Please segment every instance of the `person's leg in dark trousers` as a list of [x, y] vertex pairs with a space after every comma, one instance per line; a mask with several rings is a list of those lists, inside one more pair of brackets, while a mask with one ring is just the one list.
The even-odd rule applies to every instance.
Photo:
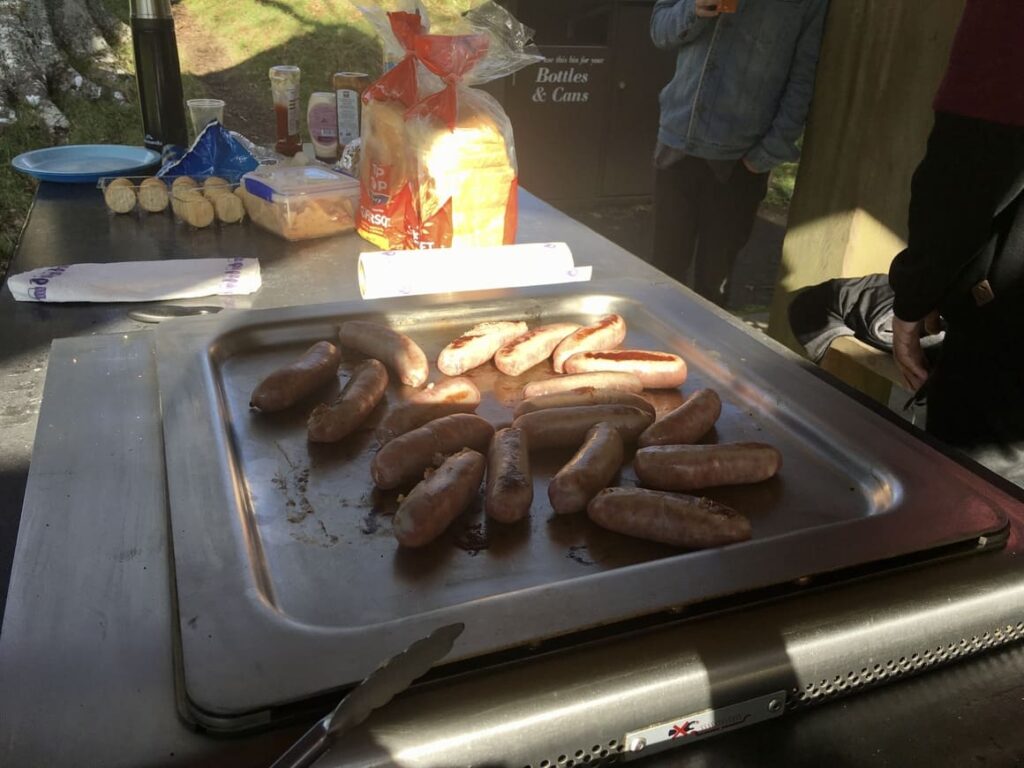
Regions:
[[749, 172], [741, 162], [737, 162], [728, 178], [723, 183], [716, 179], [708, 188], [708, 195], [700, 227], [695, 266], [695, 291], [724, 308], [728, 298], [729, 282], [737, 255], [749, 239], [760, 203], [766, 196], [769, 174], [756, 174]]
[[695, 252], [702, 211], [703, 201], [707, 198], [706, 190], [713, 177], [705, 162], [697, 158], [685, 157], [668, 167], [656, 170], [655, 193], [654, 244], [652, 265], [680, 282], [686, 282], [690, 266]]

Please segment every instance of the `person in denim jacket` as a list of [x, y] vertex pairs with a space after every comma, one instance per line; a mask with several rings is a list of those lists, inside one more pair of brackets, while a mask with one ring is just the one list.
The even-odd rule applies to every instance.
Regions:
[[[653, 43], [660, 48], [678, 51], [675, 75], [660, 95], [660, 121], [656, 153], [654, 265], [721, 306], [725, 304], [734, 260], [750, 235], [759, 205], [767, 191], [769, 173], [774, 166], [799, 158], [798, 142], [809, 108], [828, 0], [739, 0], [735, 13], [720, 13], [717, 0], [657, 0], [649, 26]], [[691, 262], [694, 268], [694, 281], [687, 280]]]

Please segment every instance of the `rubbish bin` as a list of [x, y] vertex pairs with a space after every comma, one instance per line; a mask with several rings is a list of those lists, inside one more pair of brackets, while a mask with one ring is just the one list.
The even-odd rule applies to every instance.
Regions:
[[521, 185], [545, 199], [558, 202], [586, 202], [601, 199], [651, 196], [654, 188], [650, 159], [656, 137], [658, 114], [657, 92], [671, 79], [674, 57], [653, 47], [648, 32], [653, 1], [595, 0], [518, 0], [512, 7], [518, 18], [536, 31], [535, 39], [546, 60], [515, 75], [505, 86], [504, 101], [514, 127]]

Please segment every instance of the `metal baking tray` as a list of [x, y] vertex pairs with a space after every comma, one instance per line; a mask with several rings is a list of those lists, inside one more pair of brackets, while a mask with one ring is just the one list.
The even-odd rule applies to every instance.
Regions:
[[[463, 660], [717, 598], [986, 536], [1005, 527], [1004, 496], [976, 476], [813, 375], [788, 355], [673, 285], [619, 281], [607, 284], [492, 292], [451, 304], [442, 296], [253, 311], [175, 321], [157, 330], [158, 371], [163, 421], [184, 692], [196, 718], [229, 729], [253, 714], [352, 684], [386, 658], [439, 625], [461, 620], [467, 627], [449, 660]], [[629, 346], [673, 351], [685, 357], [691, 372], [682, 392], [710, 385], [721, 393], [725, 408], [711, 441], [762, 440], [778, 446], [785, 460], [779, 476], [761, 485], [710, 490], [708, 495], [750, 516], [753, 540], [721, 549], [687, 552], [606, 532], [580, 516], [553, 516], [547, 500], [546, 482], [571, 452], [543, 456], [535, 463], [535, 499], [530, 520], [512, 527], [488, 522], [477, 505], [436, 542], [417, 552], [399, 549], [389, 529], [397, 493], [375, 491], [367, 468], [376, 447], [371, 426], [337, 446], [311, 446], [305, 439], [305, 416], [321, 396], [280, 415], [250, 413], [249, 392], [267, 372], [291, 360], [314, 340], [334, 338], [339, 322], [355, 318], [383, 321], [415, 338], [432, 360], [446, 343], [476, 321], [503, 318], [586, 322], [612, 310], [626, 317]], [[486, 397], [478, 412], [499, 426], [508, 422], [525, 380], [553, 374], [539, 370], [508, 379], [489, 364], [471, 373]], [[662, 411], [681, 403], [680, 392], [647, 393]], [[628, 466], [620, 484], [636, 483]], [[346, 355], [343, 372], [358, 360]]]

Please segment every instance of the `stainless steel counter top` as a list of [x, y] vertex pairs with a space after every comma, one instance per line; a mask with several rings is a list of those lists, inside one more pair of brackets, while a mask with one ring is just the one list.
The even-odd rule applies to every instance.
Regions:
[[[166, 494], [162, 474], [146, 468], [163, 465], [151, 337], [125, 315], [128, 307], [53, 307], [15, 304], [6, 288], [0, 296], [0, 369], [3, 385], [0, 395], [0, 487], [4, 545], [12, 545], [35, 428], [61, 435], [31, 459], [44, 469], [25, 504], [0, 647], [0, 763], [12, 765], [267, 765], [304, 729], [302, 725], [242, 739], [216, 739], [192, 732], [178, 719], [174, 691], [166, 520], [152, 506]], [[689, 747], [650, 763], [665, 765], [902, 765], [1016, 765], [1024, 749], [1019, 720], [1024, 711], [1024, 655], [1017, 645], [939, 671]], [[178, 255], [258, 255], [264, 267], [264, 286], [250, 306], [283, 306], [355, 297], [354, 258], [366, 245], [353, 236], [292, 247], [250, 228], [213, 235], [169, 229], [149, 234], [123, 230], [126, 220], [109, 220], [93, 191], [42, 186], [13, 269], [68, 262]], [[662, 278], [645, 264], [537, 200], [524, 195], [521, 205], [521, 240], [566, 240], [581, 263], [593, 263], [596, 275]], [[77, 386], [94, 375], [109, 379], [111, 386], [83, 394]], [[1017, 549], [991, 555], [1014, 564]], [[77, 335], [76, 341], [60, 341], [49, 351], [50, 338]], [[90, 505], [68, 504], [68, 497], [94, 499]], [[40, 414], [43, 376], [51, 368]], [[130, 412], [150, 415], [129, 421], [121, 416]]]

